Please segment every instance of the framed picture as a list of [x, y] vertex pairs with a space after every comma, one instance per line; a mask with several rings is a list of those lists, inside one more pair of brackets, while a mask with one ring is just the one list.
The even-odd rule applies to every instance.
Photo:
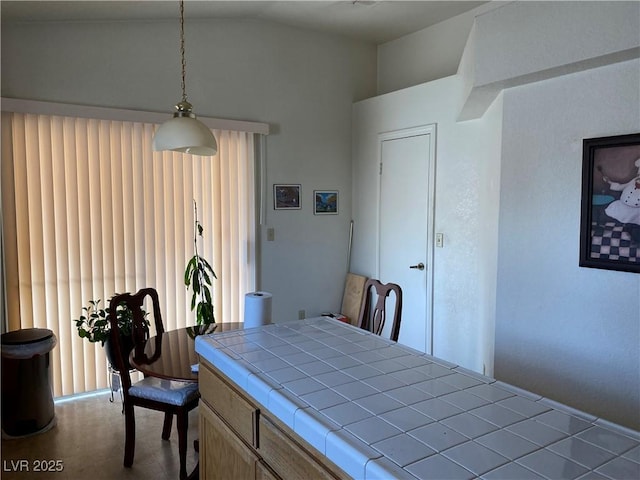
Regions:
[[301, 185], [297, 184], [274, 184], [274, 209], [278, 210], [287, 209], [301, 209], [300, 194]]
[[314, 190], [314, 214], [319, 215], [334, 215], [338, 213], [338, 190]]
[[583, 164], [580, 243], [580, 266], [624, 271], [640, 273], [640, 133], [626, 135], [587, 139], [583, 139]]

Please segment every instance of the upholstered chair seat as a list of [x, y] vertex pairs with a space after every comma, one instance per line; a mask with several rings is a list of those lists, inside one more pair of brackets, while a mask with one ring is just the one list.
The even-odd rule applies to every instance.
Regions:
[[147, 377], [131, 386], [129, 390], [129, 395], [134, 397], [147, 399], [178, 406], [182, 406], [199, 397], [198, 383], [191, 383], [168, 380], [152, 377]]

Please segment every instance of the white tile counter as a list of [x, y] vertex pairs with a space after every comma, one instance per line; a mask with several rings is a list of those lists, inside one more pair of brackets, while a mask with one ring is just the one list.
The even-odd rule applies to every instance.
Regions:
[[317, 318], [196, 337], [196, 351], [223, 372], [243, 390], [352, 477], [367, 479], [412, 478], [499, 479], [636, 479], [640, 478], [640, 433], [616, 425], [389, 341], [330, 318]]

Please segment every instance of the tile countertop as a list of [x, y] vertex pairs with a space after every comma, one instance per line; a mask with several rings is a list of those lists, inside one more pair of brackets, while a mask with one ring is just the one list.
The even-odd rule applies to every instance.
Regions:
[[321, 317], [196, 337], [196, 352], [223, 372], [244, 391], [354, 478], [377, 479], [401, 478], [510, 479], [635, 479], [640, 478], [640, 432], [631, 430], [395, 343], [330, 318]]

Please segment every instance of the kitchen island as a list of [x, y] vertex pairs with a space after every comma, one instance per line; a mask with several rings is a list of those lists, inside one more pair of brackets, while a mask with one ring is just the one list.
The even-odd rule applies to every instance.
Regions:
[[518, 478], [640, 478], [640, 433], [606, 421], [387, 340], [330, 318], [317, 318], [196, 337], [196, 351], [200, 356], [200, 466], [201, 478], [305, 478], [426, 479], [455, 478], [511, 479]]

